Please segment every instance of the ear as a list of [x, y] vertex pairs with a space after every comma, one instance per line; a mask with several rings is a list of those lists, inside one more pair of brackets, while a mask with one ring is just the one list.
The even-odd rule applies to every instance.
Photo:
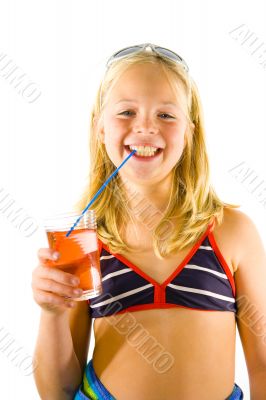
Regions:
[[101, 143], [104, 143], [104, 131], [103, 127], [99, 127], [98, 124], [99, 120], [98, 117], [94, 116], [93, 119], [93, 129], [96, 129], [96, 132], [98, 129], [98, 138]]
[[105, 143], [105, 134], [103, 129], [100, 129], [99, 134], [99, 139], [101, 143]]

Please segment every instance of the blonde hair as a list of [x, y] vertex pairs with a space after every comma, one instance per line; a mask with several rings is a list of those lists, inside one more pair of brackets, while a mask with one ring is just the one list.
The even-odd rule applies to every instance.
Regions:
[[[183, 110], [189, 122], [185, 137], [186, 143], [181, 157], [172, 171], [172, 185], [168, 205], [164, 213], [156, 210], [152, 204], [144, 205], [150, 214], [145, 225], [148, 230], [154, 216], [159, 213], [161, 218], [152, 228], [152, 243], [155, 254], [161, 259], [196, 242], [213, 218], [216, 218], [218, 225], [222, 222], [225, 207], [236, 208], [241, 206], [225, 203], [219, 198], [210, 182], [209, 162], [206, 149], [205, 133], [202, 108], [199, 94], [195, 83], [181, 65], [156, 54], [143, 51], [116, 61], [107, 70], [98, 90], [91, 114], [89, 151], [90, 155], [90, 162], [88, 180], [83, 195], [74, 207], [76, 211], [81, 212], [106, 180], [114, 171], [116, 167], [109, 158], [104, 145], [99, 138], [99, 133], [103, 125], [103, 112], [108, 100], [108, 95], [122, 74], [130, 67], [139, 64], [148, 63], [159, 65], [175, 93], [180, 95], [180, 88], [185, 95], [186, 103]], [[118, 173], [108, 184], [95, 201], [91, 208], [95, 210], [97, 218], [97, 231], [99, 239], [106, 244], [113, 253], [125, 254], [132, 249], [122, 236], [122, 232], [130, 219], [132, 222], [132, 210], [128, 206], [130, 183], [126, 189]], [[134, 211], [137, 218], [143, 211], [143, 204], [148, 201], [142, 198], [138, 192], [133, 196], [139, 196], [142, 209]], [[178, 217], [178, 225], [173, 223]]]

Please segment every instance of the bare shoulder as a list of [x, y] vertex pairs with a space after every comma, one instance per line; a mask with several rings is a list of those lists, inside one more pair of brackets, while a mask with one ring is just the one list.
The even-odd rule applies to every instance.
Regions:
[[241, 261], [245, 256], [247, 251], [251, 251], [257, 247], [255, 246], [263, 247], [262, 241], [255, 223], [246, 213], [237, 209], [224, 208], [224, 217], [222, 223], [214, 228], [213, 233], [219, 246], [225, 253], [230, 260], [234, 274], [237, 270]]

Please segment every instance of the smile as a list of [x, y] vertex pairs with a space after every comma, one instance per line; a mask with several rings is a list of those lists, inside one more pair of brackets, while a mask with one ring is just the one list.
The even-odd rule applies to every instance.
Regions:
[[161, 148], [157, 149], [153, 149], [149, 147], [139, 146], [130, 146], [126, 145], [124, 147], [127, 153], [130, 154], [133, 150], [137, 150], [136, 153], [133, 154], [132, 158], [134, 158], [143, 161], [148, 161], [156, 158], [162, 153], [163, 149]]

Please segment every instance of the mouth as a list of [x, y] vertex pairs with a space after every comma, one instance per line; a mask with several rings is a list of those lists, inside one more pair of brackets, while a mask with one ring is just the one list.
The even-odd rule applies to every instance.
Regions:
[[[151, 154], [152, 153], [147, 154], [149, 153], [139, 152], [138, 150], [133, 154], [132, 158], [135, 158], [142, 161], [146, 161], [154, 159], [158, 157], [163, 151], [163, 149], [161, 148], [157, 148], [156, 151]], [[126, 151], [128, 154], [132, 153], [133, 149], [130, 148], [129, 145], [125, 145], [124, 147]]]

